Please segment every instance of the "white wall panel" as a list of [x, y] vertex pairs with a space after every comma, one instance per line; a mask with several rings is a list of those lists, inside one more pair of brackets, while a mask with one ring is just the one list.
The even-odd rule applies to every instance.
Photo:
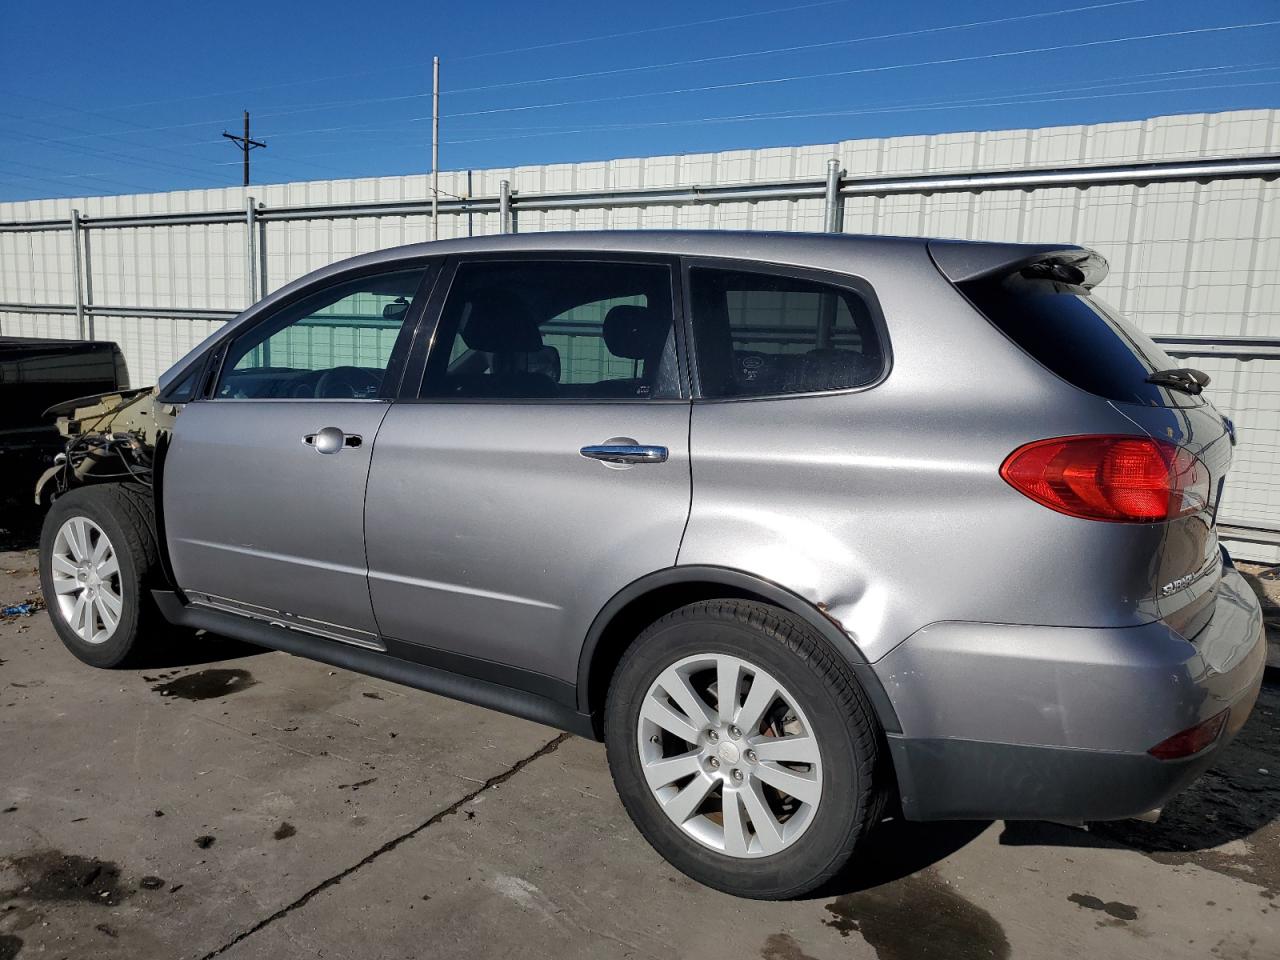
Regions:
[[[846, 232], [1031, 241], [1072, 241], [1094, 246], [1110, 260], [1113, 272], [1099, 292], [1152, 334], [1280, 336], [1280, 184], [1255, 179], [1196, 184], [1180, 183], [957, 194], [850, 198], [845, 201]], [[1280, 153], [1280, 110], [1250, 110], [1099, 124], [852, 140], [837, 143], [441, 173], [443, 197], [496, 196], [503, 178], [519, 193], [686, 187], [824, 178], [829, 158], [838, 158], [848, 178]], [[92, 302], [122, 306], [240, 309], [247, 303], [245, 225], [230, 224], [89, 230], [86, 282]], [[158, 194], [0, 203], [0, 222], [68, 218], [73, 207], [89, 218], [123, 214], [244, 210], [247, 196], [269, 207], [424, 199], [429, 196], [429, 177], [415, 175], [192, 190]], [[1236, 417], [1243, 441], [1224, 513], [1237, 520], [1280, 521], [1280, 361], [1196, 360], [1214, 376], [1214, 398]], [[519, 232], [582, 229], [823, 229], [823, 202], [817, 199], [669, 206], [514, 211]], [[325, 264], [368, 251], [431, 238], [428, 216], [271, 222], [260, 228], [262, 282], [271, 291]], [[0, 302], [71, 304], [74, 295], [70, 234], [59, 232], [0, 233]], [[122, 343], [136, 384], [148, 382], [220, 324], [208, 321], [96, 317], [96, 334]], [[75, 317], [0, 313], [0, 334], [75, 336]], [[498, 233], [497, 213], [442, 215], [439, 233], [443, 238]]]

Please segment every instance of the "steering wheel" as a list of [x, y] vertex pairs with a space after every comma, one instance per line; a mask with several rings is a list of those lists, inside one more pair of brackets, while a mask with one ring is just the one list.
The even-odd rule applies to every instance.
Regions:
[[380, 377], [363, 368], [352, 366], [341, 366], [324, 371], [317, 382], [314, 394], [316, 398], [354, 398], [366, 396], [372, 391], [376, 391], [380, 384]]

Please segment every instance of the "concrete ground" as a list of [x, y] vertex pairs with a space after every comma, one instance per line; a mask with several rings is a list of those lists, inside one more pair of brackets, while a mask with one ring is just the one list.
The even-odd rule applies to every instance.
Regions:
[[[1280, 957], [1280, 684], [1272, 676], [1248, 726], [1213, 771], [1170, 806], [1160, 824], [1120, 823], [1080, 830], [1040, 823], [888, 824], [856, 870], [810, 900], [771, 904], [737, 900], [698, 886], [665, 864], [638, 835], [613, 794], [602, 747], [537, 725], [276, 653], [214, 640], [144, 671], [91, 670], [65, 653], [43, 612], [0, 623], [0, 960], [51, 958], [482, 958], [486, 957], [823, 958], [1056, 958], [1061, 956], [1254, 960]], [[0, 598], [6, 605], [36, 593], [33, 551], [0, 552]]]

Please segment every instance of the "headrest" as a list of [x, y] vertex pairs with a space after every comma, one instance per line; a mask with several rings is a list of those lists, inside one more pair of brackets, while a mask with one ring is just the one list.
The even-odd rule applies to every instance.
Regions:
[[476, 292], [470, 301], [471, 311], [461, 332], [462, 339], [468, 348], [485, 352], [528, 353], [539, 350], [543, 345], [538, 324], [521, 299], [508, 291], [500, 289], [489, 289]]
[[554, 382], [559, 382], [561, 374], [561, 359], [559, 351], [554, 346], [546, 345], [537, 350], [528, 354], [526, 360], [526, 368], [528, 372], [544, 375]]
[[660, 322], [655, 312], [650, 307], [630, 305], [618, 305], [609, 310], [603, 323], [603, 336], [608, 350], [615, 356], [630, 359], [652, 359], [660, 354], [671, 329], [669, 324]]

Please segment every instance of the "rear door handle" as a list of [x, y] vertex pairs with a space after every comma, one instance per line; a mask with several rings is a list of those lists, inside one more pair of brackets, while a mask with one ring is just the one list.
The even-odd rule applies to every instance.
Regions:
[[642, 445], [630, 438], [612, 438], [603, 444], [583, 446], [579, 451], [583, 457], [615, 465], [627, 465], [661, 463], [667, 461], [669, 454], [668, 447], [652, 445]]
[[329, 426], [320, 429], [315, 434], [308, 434], [303, 437], [303, 442], [322, 454], [335, 454], [345, 447], [359, 447], [362, 443], [362, 437], [357, 434], [346, 434], [337, 427]]

